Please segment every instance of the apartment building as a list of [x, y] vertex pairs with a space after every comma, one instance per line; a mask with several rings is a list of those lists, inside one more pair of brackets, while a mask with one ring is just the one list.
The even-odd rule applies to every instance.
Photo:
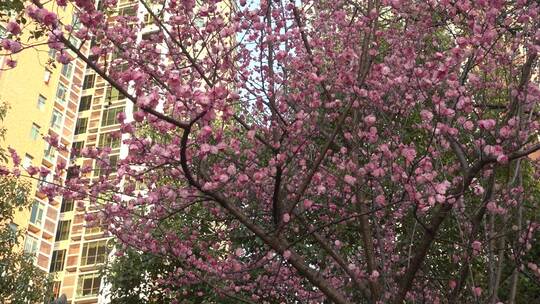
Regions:
[[[59, 160], [68, 163], [68, 169], [63, 179], [68, 180], [76, 166], [90, 165], [94, 169], [87, 177], [94, 179], [104, 172], [93, 160], [79, 157], [78, 151], [86, 147], [111, 147], [110, 162], [113, 167], [128, 151], [115, 134], [120, 128], [116, 115], [124, 111], [129, 119], [133, 111], [133, 104], [79, 59], [63, 66], [56, 63], [56, 69], [47, 64], [53, 54], [45, 44], [34, 51], [30, 50], [18, 54], [18, 68], [0, 73], [0, 100], [9, 102], [12, 107], [5, 122], [8, 133], [6, 142], [22, 154], [24, 166], [30, 165], [46, 167], [53, 171]], [[54, 275], [54, 297], [64, 294], [70, 303], [84, 304], [97, 303], [108, 303], [105, 284], [98, 271], [111, 255], [109, 243], [110, 237], [99, 227], [89, 227], [84, 220], [85, 214], [96, 211], [89, 202], [57, 197], [50, 201], [39, 191], [38, 183], [53, 182], [51, 173], [46, 181], [34, 181], [32, 191], [35, 202], [31, 210], [17, 214], [15, 224], [28, 231], [24, 243], [24, 250], [36, 255], [36, 265]], [[114, 22], [114, 18], [119, 15], [136, 16], [144, 25], [137, 39], [147, 39], [157, 28], [147, 10], [135, 0], [118, 0], [116, 13], [111, 15], [109, 22]], [[55, 150], [47, 145], [41, 136], [53, 133], [60, 136], [62, 144], [71, 148], [71, 153]], [[62, 22], [78, 23], [72, 16], [73, 11], [68, 8], [63, 12]], [[88, 54], [93, 42], [82, 44], [81, 52]], [[107, 62], [114, 60], [115, 54], [108, 54]], [[113, 169], [106, 173], [110, 176], [116, 175]], [[72, 43], [80, 43], [75, 38]]]
[[[54, 62], [55, 52], [49, 49], [46, 44], [41, 44], [33, 48], [14, 55], [18, 65], [16, 69], [5, 69], [6, 58], [0, 59], [0, 101], [8, 103], [10, 108], [3, 124], [7, 130], [6, 139], [3, 145], [13, 147], [21, 158], [23, 167], [33, 166], [51, 171], [42, 181], [25, 176], [31, 185], [31, 198], [33, 202], [31, 209], [17, 212], [14, 221], [11, 225], [12, 229], [18, 229], [26, 231], [25, 237], [21, 245], [25, 251], [34, 255], [36, 265], [47, 273], [58, 260], [57, 241], [65, 238], [67, 227], [63, 217], [64, 207], [61, 196], [50, 200], [39, 190], [40, 186], [49, 182], [62, 182], [65, 176], [58, 180], [53, 180], [53, 173], [60, 162], [69, 163], [70, 156], [68, 151], [58, 151], [42, 138], [53, 135], [58, 136], [61, 145], [68, 147], [72, 145], [78, 114], [78, 107], [82, 91], [81, 87], [85, 71], [85, 63], [79, 59], [64, 65]], [[62, 22], [76, 24], [77, 22], [72, 16], [72, 8], [58, 9], [59, 16]], [[5, 31], [0, 21], [0, 35], [5, 36]], [[73, 43], [80, 44], [75, 38], [70, 38]], [[82, 51], [87, 51], [83, 45]]]
[[[88, 201], [76, 201], [64, 199], [61, 206], [60, 215], [58, 226], [61, 236], [54, 244], [53, 259], [49, 271], [55, 275], [55, 291], [57, 295], [65, 294], [69, 303], [109, 303], [104, 282], [100, 275], [100, 269], [107, 260], [111, 253], [109, 241], [110, 237], [99, 227], [88, 227], [84, 220], [85, 213], [96, 212], [95, 208]], [[77, 152], [86, 147], [111, 148], [109, 155], [109, 161], [112, 168], [127, 152], [127, 147], [122, 146], [120, 138], [117, 136], [120, 126], [116, 116], [123, 111], [129, 118], [133, 112], [133, 104], [129, 101], [116, 89], [111, 86], [91, 69], [87, 67], [82, 81], [76, 121], [73, 131], [72, 148], [73, 153], [69, 156], [71, 168], [90, 165], [94, 169], [86, 177], [96, 179], [104, 172], [97, 163], [92, 160], [78, 157]], [[115, 16], [123, 15], [140, 16], [139, 20], [143, 20], [144, 14], [143, 9], [138, 6], [137, 1], [129, 0], [120, 0], [117, 4], [117, 12], [111, 16], [109, 22], [114, 22]], [[112, 169], [104, 173], [110, 177], [114, 177], [116, 172]], [[109, 54], [106, 58], [109, 62], [114, 59], [115, 54]], [[140, 32], [140, 37], [150, 30]], [[67, 180], [72, 170], [68, 169]]]
[[[116, 118], [118, 113], [125, 111], [126, 99], [88, 68], [82, 60], [77, 59], [66, 65], [54, 62], [55, 52], [43, 44], [32, 49], [15, 54], [18, 68], [2, 71], [6, 60], [0, 56], [0, 101], [8, 103], [11, 107], [2, 125], [8, 130], [4, 144], [15, 149], [21, 155], [23, 167], [32, 166], [49, 169], [51, 173], [43, 180], [28, 178], [32, 186], [31, 195], [34, 202], [31, 210], [24, 210], [16, 213], [12, 228], [26, 230], [26, 235], [21, 245], [25, 252], [35, 255], [35, 263], [41, 269], [54, 275], [53, 294], [57, 297], [65, 293], [69, 303], [97, 303], [102, 281], [98, 274], [99, 267], [104, 263], [108, 254], [107, 239], [100, 227], [85, 227], [84, 214], [93, 211], [86, 204], [60, 197], [50, 200], [38, 189], [45, 183], [62, 183], [70, 177], [70, 168], [90, 162], [95, 168], [90, 178], [99, 176], [101, 169], [90, 160], [78, 158], [77, 152], [84, 147], [110, 147], [112, 151], [110, 156], [112, 165], [117, 162], [120, 152], [120, 140], [111, 134], [120, 128]], [[55, 9], [63, 23], [70, 23], [76, 26], [78, 22], [73, 16], [73, 8]], [[71, 147], [72, 152], [58, 151], [43, 139], [46, 135], [57, 135], [64, 147]], [[137, 14], [137, 8], [132, 1], [119, 1], [119, 12]], [[61, 180], [53, 180], [53, 173], [60, 162], [68, 164], [69, 168]], [[89, 53], [90, 42], [81, 47], [82, 53]], [[0, 21], [0, 37], [5, 35], [5, 29]], [[81, 42], [73, 37], [69, 40], [78, 46]]]

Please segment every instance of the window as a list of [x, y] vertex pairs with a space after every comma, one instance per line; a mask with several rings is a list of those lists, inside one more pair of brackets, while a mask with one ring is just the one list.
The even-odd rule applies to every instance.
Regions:
[[136, 7], [137, 6], [126, 6], [128, 7], [123, 7], [118, 9], [118, 15], [121, 16], [135, 16], [137, 12]]
[[36, 199], [32, 205], [30, 217], [30, 222], [36, 225], [37, 226], [41, 227], [43, 223], [44, 207], [45, 206], [38, 201]]
[[48, 52], [48, 55], [49, 57], [54, 59], [56, 56], [56, 54], [57, 50], [52, 48], [50, 48]]
[[42, 111], [44, 110], [46, 102], [46, 98], [44, 96], [40, 95], [38, 97], [37, 104], [37, 108]]
[[46, 67], [44, 74], [44, 82], [45, 84], [49, 84], [49, 82], [51, 78], [52, 72], [47, 68]]
[[24, 246], [24, 252], [28, 254], [34, 255], [36, 254], [38, 250], [39, 240], [36, 238], [30, 235], [26, 235]]
[[46, 148], [44, 153], [44, 157], [51, 162], [54, 162], [56, 154], [56, 148], [52, 146], [49, 144], [47, 144], [47, 148]]
[[121, 92], [120, 94], [119, 90], [113, 87], [109, 87], [107, 90], [105, 101], [109, 103], [119, 100], [124, 99], [125, 97]]
[[45, 178], [41, 177], [38, 182], [38, 188], [41, 188], [45, 186], [51, 184], [49, 183], [53, 183], [54, 179], [53, 174], [48, 174]]
[[143, 18], [144, 25], [148, 26], [149, 25], [150, 25], [154, 23], [154, 19], [152, 14], [148, 13], [144, 15], [144, 20]]
[[151, 31], [153, 32], [148, 32], [143, 34], [141, 38], [144, 41], [151, 41], [155, 36], [158, 32], [159, 31]]
[[54, 281], [52, 286], [52, 290], [51, 294], [52, 298], [51, 303], [54, 299], [55, 300], [60, 296], [61, 282], [62, 281]]
[[62, 271], [64, 268], [64, 263], [66, 254], [66, 250], [65, 249], [63, 250], [54, 250], [52, 256], [50, 270], [49, 272], [53, 272]]
[[105, 262], [107, 257], [108, 252], [107, 247], [107, 243], [106, 239], [101, 241], [90, 242], [84, 244], [82, 252], [81, 264], [82, 266], [87, 265], [91, 265]]
[[37, 124], [33, 123], [31, 128], [30, 137], [34, 141], [38, 139], [40, 130], [40, 128]]
[[[86, 226], [85, 234], [89, 234], [87, 235], [101, 233], [103, 230], [100, 222], [93, 222], [90, 224], [91, 223], [87, 223], [87, 228]], [[90, 226], [91, 225], [93, 226]]]
[[63, 118], [63, 117], [62, 113], [55, 109], [53, 109], [50, 125], [50, 127], [57, 131], [61, 129]]
[[72, 159], [80, 155], [80, 153], [84, 146], [84, 141], [77, 141], [72, 144], [71, 153], [71, 157]]
[[78, 279], [77, 290], [77, 296], [81, 297], [92, 296], [97, 296], [99, 292], [100, 287], [101, 279], [98, 273], [90, 274], [80, 275]]
[[117, 59], [121, 58], [122, 52], [120, 49], [115, 49], [112, 51], [111, 58], [111, 62]]
[[82, 96], [80, 100], [79, 107], [78, 111], [80, 112], [85, 111], [90, 109], [92, 100], [92, 95], [88, 95], [86, 96]]
[[122, 107], [119, 107], [115, 108], [109, 108], [104, 111], [103, 112], [101, 126], [107, 126], [117, 124], [119, 123], [117, 119], [117, 115], [122, 112], [123, 112], [124, 108]]
[[66, 98], [67, 90], [66, 86], [59, 82], [56, 94], [56, 100], [60, 103], [64, 103], [66, 102]]
[[61, 208], [60, 212], [63, 213], [73, 211], [74, 207], [74, 200], [72, 199], [63, 198], [61, 206]]
[[80, 48], [81, 44], [82, 44], [81, 41], [74, 36], [72, 35], [71, 34], [68, 38], [68, 40], [71, 44], [77, 48]]
[[105, 148], [103, 147], [118, 148], [120, 145], [120, 139], [111, 132], [107, 133], [102, 133], [99, 138], [98, 147]]
[[112, 174], [117, 172], [118, 161], [119, 159], [119, 155], [114, 155], [109, 157], [109, 169], [107, 172], [107, 174]]
[[117, 4], [118, 6], [122, 6], [129, 5], [135, 1], [133, 0], [118, 0]]
[[95, 174], [96, 176], [114, 174], [117, 170], [117, 166], [119, 158], [119, 155], [114, 155], [109, 157], [109, 165], [106, 165], [101, 162], [96, 162], [96, 167]]
[[80, 21], [78, 16], [77, 15], [73, 15], [73, 17], [71, 21], [71, 26], [72, 24], [73, 30], [74, 32], [78, 31], [81, 27], [82, 25]]
[[0, 24], [0, 39], [6, 38], [7, 35], [5, 34], [7, 33], [6, 29], [2, 26]]
[[72, 74], [73, 69], [73, 65], [70, 63], [62, 65], [61, 74], [68, 79], [70, 79]]
[[23, 168], [27, 169], [28, 167], [32, 166], [33, 161], [33, 157], [31, 155], [27, 154], [25, 154], [24, 159], [22, 164]]
[[76, 135], [81, 134], [86, 132], [88, 123], [88, 118], [78, 118], [77, 121], [74, 134]]
[[83, 90], [85, 89], [89, 89], [94, 87], [95, 81], [95, 74], [87, 74], [89, 75], [85, 75], [83, 83]]
[[67, 240], [69, 236], [71, 220], [62, 220], [64, 221], [60, 221], [58, 225], [56, 234], [55, 241], [60, 241]]

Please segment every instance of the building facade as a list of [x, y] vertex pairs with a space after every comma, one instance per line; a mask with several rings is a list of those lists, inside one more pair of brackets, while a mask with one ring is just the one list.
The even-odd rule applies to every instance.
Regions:
[[[10, 108], [3, 124], [7, 131], [4, 145], [14, 148], [22, 159], [23, 177], [31, 183], [30, 195], [33, 202], [32, 209], [17, 211], [11, 228], [26, 231], [22, 246], [24, 251], [35, 255], [35, 264], [41, 269], [47, 272], [58, 267], [62, 260], [62, 244], [66, 239], [70, 224], [66, 220], [66, 207], [61, 197], [56, 197], [50, 201], [45, 194], [40, 192], [40, 187], [48, 183], [62, 183], [65, 178], [65, 173], [55, 180], [53, 176], [59, 164], [70, 164], [70, 153], [66, 150], [59, 150], [48, 144], [43, 138], [49, 136], [57, 136], [62, 147], [71, 147], [76, 129], [80, 99], [86, 66], [82, 60], [76, 59], [65, 65], [55, 62], [56, 52], [48, 48], [46, 44], [40, 44], [31, 49], [12, 55], [19, 65], [14, 69], [5, 69], [6, 58], [0, 59], [0, 101], [8, 104]], [[34, 165], [37, 169], [51, 172], [43, 179], [31, 178], [24, 173], [24, 168]], [[75, 23], [72, 7], [59, 11], [60, 20], [65, 23]], [[0, 35], [5, 35], [5, 31], [0, 21]], [[79, 43], [76, 39], [72, 38], [72, 43]], [[83, 51], [87, 51], [85, 46], [81, 46]]]
[[[38, 166], [54, 172], [58, 163], [65, 163], [67, 169], [61, 180], [53, 180], [51, 172], [44, 181], [32, 180], [32, 193], [34, 204], [31, 210], [18, 213], [14, 224], [27, 231], [23, 246], [25, 251], [36, 255], [36, 265], [54, 276], [54, 297], [65, 295], [69, 303], [85, 304], [96, 303], [108, 303], [107, 287], [100, 275], [101, 266], [111, 257], [110, 238], [102, 228], [90, 226], [85, 223], [85, 214], [97, 211], [89, 202], [59, 197], [50, 200], [39, 191], [40, 185], [49, 182], [64, 183], [77, 168], [90, 166], [94, 169], [84, 176], [91, 180], [97, 179], [103, 171], [93, 160], [79, 157], [79, 152], [86, 147], [110, 148], [109, 160], [112, 167], [127, 154], [127, 148], [117, 136], [120, 126], [116, 116], [123, 111], [130, 120], [134, 105], [78, 58], [67, 65], [53, 64], [54, 54], [45, 43], [34, 50], [28, 50], [17, 54], [18, 67], [8, 71], [0, 71], [0, 101], [10, 102], [11, 108], [4, 123], [8, 131], [5, 143], [17, 150], [23, 160], [23, 166]], [[138, 34], [138, 39], [146, 39], [159, 30], [146, 10], [137, 0], [118, 0], [115, 14], [109, 14], [109, 22], [114, 22], [114, 18], [120, 15], [136, 16], [144, 27]], [[42, 140], [45, 135], [57, 135], [69, 151], [57, 151]], [[58, 11], [61, 22], [77, 26], [77, 20], [73, 17], [73, 9]], [[83, 54], [90, 54], [92, 41], [83, 44], [80, 49]], [[114, 53], [98, 60], [113, 60]], [[72, 37], [71, 42], [77, 44], [81, 43]], [[114, 170], [106, 173], [114, 177]], [[95, 3], [99, 8], [99, 0]]]
[[[87, 202], [58, 197], [50, 200], [39, 189], [46, 183], [63, 183], [70, 178], [71, 169], [83, 165], [90, 165], [95, 169], [86, 177], [97, 178], [102, 172], [92, 160], [80, 158], [77, 152], [86, 147], [111, 147], [110, 160], [113, 166], [120, 158], [121, 140], [112, 134], [120, 129], [116, 115], [132, 105], [127, 105], [125, 98], [87, 67], [83, 60], [75, 59], [65, 66], [54, 61], [55, 51], [49, 49], [45, 43], [35, 48], [18, 53], [13, 59], [17, 60], [17, 68], [3, 70], [7, 58], [0, 58], [0, 102], [6, 102], [11, 106], [3, 125], [8, 130], [4, 144], [15, 149], [22, 159], [22, 167], [32, 166], [52, 172], [43, 180], [28, 178], [32, 186], [30, 195], [34, 201], [31, 210], [17, 211], [12, 227], [26, 231], [25, 237], [20, 246], [28, 253], [35, 255], [35, 264], [41, 269], [52, 274], [54, 278], [53, 294], [55, 298], [65, 293], [69, 303], [106, 303], [108, 298], [101, 292], [105, 287], [99, 274], [99, 269], [106, 261], [110, 252], [108, 245], [109, 239], [100, 227], [87, 227], [84, 219], [86, 212], [94, 212]], [[120, 0], [118, 4], [118, 13], [139, 14], [135, 1]], [[57, 10], [61, 22], [77, 26], [77, 20], [73, 16], [73, 9], [68, 7], [64, 10]], [[69, 147], [68, 151], [58, 151], [43, 139], [50, 135], [59, 137], [61, 145]], [[59, 163], [66, 164], [67, 169], [60, 180], [52, 178]], [[89, 54], [90, 43], [80, 46], [83, 53]], [[5, 29], [0, 21], [0, 35], [5, 36]], [[79, 41], [74, 37], [69, 40], [78, 45]]]

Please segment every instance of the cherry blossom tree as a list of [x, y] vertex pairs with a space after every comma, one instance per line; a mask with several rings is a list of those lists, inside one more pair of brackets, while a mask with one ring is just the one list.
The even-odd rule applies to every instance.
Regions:
[[[101, 210], [87, 215], [87, 221], [105, 226], [124, 248], [159, 257], [171, 267], [151, 282], [177, 303], [190, 296], [206, 297], [214, 302], [279, 303], [481, 303], [516, 302], [518, 294], [540, 284], [539, 261], [530, 251], [538, 247], [538, 163], [528, 156], [539, 150], [538, 133], [540, 21], [538, 1], [466, 0], [447, 1], [360, 0], [314, 1], [251, 1], [139, 0], [137, 7], [152, 19], [153, 34], [141, 36], [145, 24], [134, 16], [114, 16], [116, 1], [58, 0], [52, 4], [34, 0], [24, 10], [48, 35], [48, 43], [61, 63], [78, 56], [137, 107], [131, 118], [121, 113], [123, 143], [129, 148], [128, 155], [117, 164], [117, 174], [90, 181], [84, 166], [78, 176], [61, 185], [52, 185], [43, 190], [77, 199], [86, 199]], [[32, 43], [20, 40], [17, 20], [9, 24], [11, 35], [1, 43], [7, 54], [18, 52]], [[77, 6], [81, 28], [64, 24], [53, 11], [68, 3]], [[85, 148], [81, 153], [107, 167], [107, 149]], [[92, 45], [88, 55], [69, 42], [70, 34]]]

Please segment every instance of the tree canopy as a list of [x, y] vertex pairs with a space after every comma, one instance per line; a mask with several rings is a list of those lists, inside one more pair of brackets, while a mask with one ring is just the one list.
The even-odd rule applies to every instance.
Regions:
[[[89, 200], [100, 212], [87, 214], [86, 220], [105, 226], [119, 243], [116, 255], [145, 260], [150, 267], [141, 271], [143, 290], [160, 290], [171, 303], [183, 303], [198, 297], [209, 303], [477, 303], [537, 301], [540, 275], [538, 252], [538, 162], [528, 157], [540, 149], [538, 111], [540, 94], [538, 64], [540, 41], [538, 1], [465, 0], [449, 1], [358, 0], [304, 1], [134, 1], [135, 10], [117, 9], [117, 1], [58, 0], [45, 9], [40, 0], [27, 5], [24, 12], [48, 34], [48, 46], [57, 51], [57, 60], [64, 63], [77, 56], [137, 107], [131, 118], [119, 113], [123, 142], [130, 152], [114, 166], [115, 173], [92, 181], [84, 172], [62, 185], [45, 187], [49, 194]], [[9, 26], [12, 35], [1, 42], [14, 67], [17, 52], [33, 43], [20, 40], [17, 20]], [[80, 28], [66, 24], [53, 12], [67, 3], [76, 5]], [[108, 150], [86, 147], [81, 154], [109, 167]], [[88, 55], [69, 42], [71, 35], [92, 46]], [[154, 266], [164, 271], [156, 276]]]

